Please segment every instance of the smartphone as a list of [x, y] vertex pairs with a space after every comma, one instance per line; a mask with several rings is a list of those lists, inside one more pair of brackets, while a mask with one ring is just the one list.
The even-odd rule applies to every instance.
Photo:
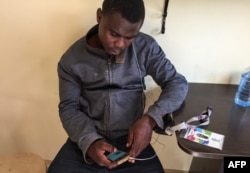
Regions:
[[118, 150], [115, 152], [111, 153], [107, 155], [107, 158], [112, 161], [117, 162], [118, 166], [119, 165], [127, 161], [129, 158], [130, 157], [128, 153]]

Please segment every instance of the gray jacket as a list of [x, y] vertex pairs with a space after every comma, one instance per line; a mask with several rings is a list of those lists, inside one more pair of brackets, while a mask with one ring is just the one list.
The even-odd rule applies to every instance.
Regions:
[[87, 149], [92, 142], [100, 138], [116, 138], [127, 134], [129, 129], [134, 122], [144, 114], [145, 99], [144, 91], [145, 87], [144, 80], [145, 76], [150, 75], [161, 88], [162, 92], [158, 100], [152, 105], [145, 112], [154, 119], [159, 127], [163, 127], [162, 115], [173, 112], [180, 107], [187, 93], [188, 87], [186, 79], [176, 71], [175, 67], [171, 63], [166, 57], [163, 51], [153, 38], [143, 33], [139, 33], [134, 40], [131, 46], [128, 47], [123, 54], [115, 57], [108, 55], [102, 50], [91, 47], [86, 43], [86, 39], [98, 30], [96, 26], [89, 31], [87, 35], [76, 42], [65, 52], [58, 64], [59, 88], [60, 99], [59, 108], [59, 112], [62, 123], [71, 140], [77, 143], [85, 156]]

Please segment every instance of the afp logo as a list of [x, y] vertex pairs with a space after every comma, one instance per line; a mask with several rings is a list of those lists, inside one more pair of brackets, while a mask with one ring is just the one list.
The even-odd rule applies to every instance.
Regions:
[[224, 173], [235, 172], [236, 173], [250, 173], [250, 157], [225, 157], [224, 160]]

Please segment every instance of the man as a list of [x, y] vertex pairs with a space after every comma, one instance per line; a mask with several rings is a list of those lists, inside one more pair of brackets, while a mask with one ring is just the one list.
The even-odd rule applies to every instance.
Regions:
[[[90, 29], [86, 36], [80, 39], [70, 47], [62, 57], [58, 65], [58, 69], [60, 97], [59, 110], [61, 120], [69, 138], [59, 152], [49, 168], [48, 173], [94, 173], [98, 172], [131, 173], [164, 173], [163, 168], [150, 143], [152, 132], [155, 127], [163, 128], [163, 116], [174, 111], [180, 107], [186, 95], [188, 87], [186, 79], [178, 73], [172, 64], [166, 57], [163, 51], [153, 38], [139, 31], [145, 18], [145, 10], [143, 0], [104, 0], [102, 8], [97, 10], [97, 25]], [[162, 89], [159, 99], [144, 113], [145, 103], [144, 86], [144, 76], [151, 75], [155, 81]], [[119, 165], [116, 161], [112, 161], [107, 158], [107, 154], [117, 150], [128, 152], [130, 157], [128, 161]]]

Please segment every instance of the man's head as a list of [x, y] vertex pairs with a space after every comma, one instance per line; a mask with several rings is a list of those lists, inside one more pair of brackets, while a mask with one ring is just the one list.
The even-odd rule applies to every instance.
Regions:
[[97, 10], [97, 21], [99, 25], [99, 31], [98, 36], [103, 49], [110, 55], [117, 55], [119, 54], [132, 43], [133, 40], [138, 33], [143, 23], [145, 16], [145, 10], [143, 0], [104, 0], [102, 8]]
[[104, 0], [102, 5], [102, 9], [103, 15], [108, 15], [116, 12], [120, 13], [122, 17], [132, 23], [136, 23], [140, 21], [142, 21], [143, 23], [145, 16], [145, 10], [143, 0]]

